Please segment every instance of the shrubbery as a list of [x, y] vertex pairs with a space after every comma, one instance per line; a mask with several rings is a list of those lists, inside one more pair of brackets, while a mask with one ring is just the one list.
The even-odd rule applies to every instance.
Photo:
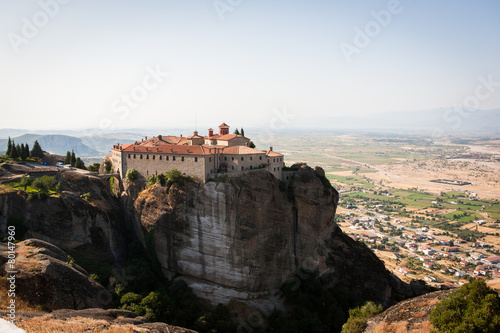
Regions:
[[430, 315], [430, 322], [441, 332], [500, 332], [500, 299], [498, 293], [494, 290], [488, 287], [483, 280], [478, 279], [470, 283], [464, 285], [437, 304], [435, 308]]
[[371, 302], [367, 302], [365, 305], [349, 310], [349, 316], [348, 320], [342, 327], [342, 333], [362, 333], [367, 326], [367, 320], [372, 317], [383, 311], [383, 307], [381, 305]]

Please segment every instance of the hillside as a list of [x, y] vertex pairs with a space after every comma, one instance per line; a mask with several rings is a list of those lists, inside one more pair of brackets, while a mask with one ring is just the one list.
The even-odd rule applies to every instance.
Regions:
[[[103, 155], [100, 152], [84, 144], [81, 138], [64, 135], [51, 135], [29, 134], [25, 134], [20, 136], [11, 138], [15, 141], [16, 144], [27, 143], [29, 144], [30, 148], [33, 147], [33, 144], [37, 139], [44, 151], [56, 154], [65, 156], [67, 151], [74, 150], [76, 155], [83, 157]], [[8, 140], [2, 139], [0, 142], [0, 151], [5, 151], [7, 148], [7, 144]]]
[[[203, 332], [205, 327], [225, 324], [215, 320], [206, 324], [196, 321], [202, 317], [213, 318], [229, 311], [245, 314], [259, 309], [266, 313], [273, 308], [284, 310], [306, 306], [296, 301], [305, 296], [315, 302], [306, 310], [318, 314], [322, 311], [319, 300], [327, 295], [330, 306], [327, 317], [310, 319], [319, 325], [323, 322], [338, 328], [345, 321], [348, 307], [369, 300], [389, 306], [402, 299], [424, 293], [419, 283], [406, 284], [388, 272], [381, 261], [367, 247], [345, 235], [335, 222], [338, 193], [326, 180], [321, 168], [312, 169], [306, 166], [299, 166], [289, 173], [290, 181], [281, 183], [265, 170], [255, 170], [205, 183], [180, 182], [163, 185], [156, 184], [143, 191], [140, 183], [129, 186], [105, 175], [97, 176], [62, 169], [55, 177], [60, 183], [60, 191], [43, 200], [31, 198], [21, 190], [3, 185], [0, 194], [0, 230], [5, 231], [8, 224], [17, 223], [19, 240], [35, 238], [57, 246], [69, 255], [68, 261], [80, 266], [85, 272], [70, 271], [76, 276], [91, 274], [112, 296], [112, 306], [128, 306], [121, 297], [130, 292], [139, 294], [137, 302], [153, 291], [170, 306], [147, 305], [154, 311], [150, 318], [181, 326], [194, 328]], [[88, 307], [82, 300], [95, 294], [85, 295], [85, 288], [80, 289], [83, 294], [70, 303], [47, 288], [43, 298], [31, 300], [50, 309]], [[286, 317], [290, 326], [312, 315], [305, 312], [298, 316]], [[1, 170], [9, 177], [18, 172], [20, 176], [25, 171], [5, 166]], [[195, 294], [215, 305], [222, 302], [226, 307], [210, 310], [206, 302], [196, 298]], [[28, 281], [37, 281], [38, 276], [35, 270]], [[76, 279], [68, 278], [69, 288]], [[241, 323], [248, 323], [246, 316]], [[60, 253], [59, 260], [66, 256]]]

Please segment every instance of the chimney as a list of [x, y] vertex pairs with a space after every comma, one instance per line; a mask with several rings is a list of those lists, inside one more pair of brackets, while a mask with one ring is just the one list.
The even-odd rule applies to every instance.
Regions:
[[273, 151], [273, 147], [271, 146], [269, 146], [269, 151]]
[[209, 128], [208, 131], [208, 136], [211, 137], [215, 134], [213, 134], [213, 129], [211, 128]]
[[162, 140], [160, 139], [162, 139], [162, 135], [158, 135], [158, 139]]
[[184, 137], [182, 136], [184, 135], [180, 134], [180, 138]]
[[193, 134], [194, 136], [198, 136], [198, 131], [194, 131]]
[[145, 140], [147, 140], [147, 136], [145, 136]]

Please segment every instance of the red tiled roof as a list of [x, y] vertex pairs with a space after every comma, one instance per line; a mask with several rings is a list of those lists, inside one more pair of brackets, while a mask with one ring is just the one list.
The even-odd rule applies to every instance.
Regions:
[[199, 145], [162, 145], [154, 147], [145, 146], [139, 145], [131, 145], [122, 151], [133, 153], [160, 153], [177, 154], [200, 155], [207, 155], [212, 153], [209, 151], [211, 150]]
[[220, 125], [218, 126], [221, 127], [229, 127], [229, 125], [228, 125], [224, 122]]
[[230, 147], [225, 147], [222, 153], [223, 154], [234, 154], [232, 155], [241, 154], [263, 154], [266, 152], [252, 148], [245, 146], [232, 146]]
[[243, 136], [235, 134], [224, 134], [226, 135], [222, 135], [217, 138], [219, 140], [228, 141], [237, 137], [243, 137]]
[[267, 156], [272, 157], [281, 157], [285, 155], [272, 151], [269, 151], [269, 149], [266, 153]]

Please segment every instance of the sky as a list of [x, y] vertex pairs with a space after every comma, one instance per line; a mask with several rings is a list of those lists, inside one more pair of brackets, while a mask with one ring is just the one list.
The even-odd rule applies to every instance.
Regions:
[[140, 1], [54, 0], [3, 0], [0, 4], [0, 128], [57, 129], [97, 128], [101, 130], [158, 127], [197, 127], [204, 133], [206, 127], [215, 127], [222, 123], [267, 129], [329, 126], [322, 119], [345, 116], [363, 116], [389, 112], [453, 107], [475, 99], [475, 108], [488, 110], [500, 108], [500, 2], [496, 0], [473, 1], [457, 0], [392, 0], [388, 1], [316, 0], [144, 0]]

